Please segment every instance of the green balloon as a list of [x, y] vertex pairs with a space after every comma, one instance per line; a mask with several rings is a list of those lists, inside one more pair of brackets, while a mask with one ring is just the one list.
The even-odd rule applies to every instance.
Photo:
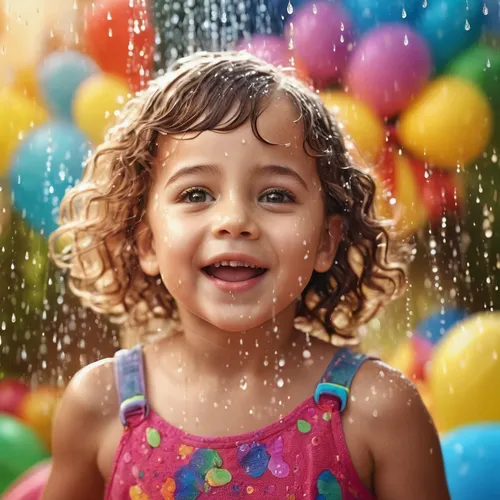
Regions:
[[19, 420], [9, 415], [4, 414], [0, 414], [0, 495], [21, 475], [32, 466], [43, 460], [49, 458], [50, 454], [44, 445], [32, 430]]
[[474, 83], [483, 90], [492, 105], [494, 110], [500, 103], [500, 52], [499, 50], [484, 44], [479, 44], [464, 52], [452, 62], [447, 68], [446, 73], [457, 76]]

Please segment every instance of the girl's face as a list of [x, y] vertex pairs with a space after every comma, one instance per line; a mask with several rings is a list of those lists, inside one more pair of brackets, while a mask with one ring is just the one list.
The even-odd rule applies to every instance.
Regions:
[[257, 122], [259, 132], [263, 138], [279, 146], [267, 145], [254, 136], [250, 122], [228, 133], [204, 132], [197, 136], [165, 137], [160, 139], [153, 183], [147, 210], [147, 221], [150, 231], [140, 231], [138, 238], [141, 266], [146, 273], [153, 275], [160, 273], [164, 284], [175, 300], [182, 316], [193, 315], [224, 331], [239, 332], [262, 325], [288, 308], [295, 308], [295, 301], [309, 281], [313, 271], [326, 272], [332, 264], [339, 234], [339, 219], [325, 221], [323, 199], [314, 159], [308, 156], [303, 149], [303, 130], [297, 111], [287, 97], [279, 96], [272, 100]]

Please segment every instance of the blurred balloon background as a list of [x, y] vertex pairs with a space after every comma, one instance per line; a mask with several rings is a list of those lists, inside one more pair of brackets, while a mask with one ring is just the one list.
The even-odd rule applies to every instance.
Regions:
[[177, 58], [200, 50], [245, 49], [275, 64], [295, 67], [297, 77], [313, 86], [339, 122], [354, 161], [371, 168], [379, 189], [376, 209], [395, 220], [400, 233], [416, 243], [406, 294], [360, 331], [365, 348], [401, 370], [415, 382], [441, 433], [448, 480], [453, 498], [500, 498], [496, 469], [500, 464], [500, 401], [497, 385], [500, 378], [500, 242], [499, 163], [500, 133], [500, 0], [191, 0], [183, 2], [157, 0], [0, 0], [0, 493], [10, 500], [37, 499], [50, 468], [50, 424], [62, 387], [79, 368], [131, 342], [125, 333], [80, 305], [67, 290], [63, 275], [48, 260], [47, 237], [57, 224], [57, 206], [66, 189], [79, 179], [85, 158], [100, 141], [126, 101]]

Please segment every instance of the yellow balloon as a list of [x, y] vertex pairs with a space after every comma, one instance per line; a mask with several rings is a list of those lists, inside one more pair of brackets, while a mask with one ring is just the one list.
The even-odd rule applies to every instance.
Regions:
[[42, 123], [49, 117], [46, 110], [39, 105], [34, 99], [26, 97], [18, 92], [8, 88], [0, 89], [0, 177], [5, 174], [9, 166], [12, 153], [20, 143], [24, 137], [33, 127]]
[[102, 142], [108, 128], [118, 116], [121, 109], [125, 103], [130, 97], [130, 90], [124, 81], [114, 76], [106, 74], [97, 74], [84, 81], [77, 90], [73, 106], [73, 112], [74, 118], [77, 124], [81, 129], [90, 139], [96, 145]]
[[433, 414], [439, 425], [440, 430], [447, 431], [460, 426], [483, 421], [500, 421], [500, 312], [476, 314], [457, 325], [450, 331], [437, 347], [432, 361], [430, 377], [430, 385], [433, 404]]
[[371, 108], [364, 103], [341, 91], [328, 91], [321, 94], [322, 100], [329, 111], [333, 113], [336, 117], [342, 130], [347, 137], [351, 139], [363, 159], [367, 162], [372, 165], [376, 164], [380, 157], [385, 141], [385, 131], [383, 122]]
[[487, 145], [492, 131], [493, 113], [486, 97], [478, 87], [471, 83], [457, 77], [445, 76], [431, 82], [402, 115], [398, 127], [399, 137], [404, 148], [420, 159], [436, 166], [452, 169], [456, 169], [457, 165], [465, 165], [481, 154]]

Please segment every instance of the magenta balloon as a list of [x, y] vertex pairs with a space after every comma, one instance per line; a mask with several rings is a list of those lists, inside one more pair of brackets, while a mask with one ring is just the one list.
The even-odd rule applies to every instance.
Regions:
[[291, 51], [289, 51], [287, 42], [283, 39], [274, 35], [255, 35], [248, 41], [244, 40], [240, 41], [237, 46], [237, 50], [245, 50], [269, 63], [276, 65], [290, 66], [290, 61]]
[[13, 483], [11, 487], [6, 491], [2, 497], [2, 500], [40, 500], [44, 489], [49, 477], [51, 468], [51, 461], [38, 464], [29, 469]]
[[346, 75], [346, 83], [350, 92], [372, 107], [382, 116], [394, 116], [404, 109], [415, 95], [424, 87], [431, 73], [432, 63], [429, 49], [424, 39], [409, 27], [400, 23], [398, 24], [386, 24], [369, 32], [359, 41], [355, 50], [350, 59]]
[[289, 24], [287, 32], [291, 38], [297, 55], [305, 64], [311, 77], [318, 86], [327, 86], [332, 83], [336, 83], [342, 76], [345, 70], [353, 41], [351, 18], [341, 6], [322, 1], [305, 4], [299, 8]]
[[0, 412], [7, 413], [17, 416], [21, 404], [26, 394], [30, 391], [27, 385], [15, 379], [5, 379], [0, 382]]

